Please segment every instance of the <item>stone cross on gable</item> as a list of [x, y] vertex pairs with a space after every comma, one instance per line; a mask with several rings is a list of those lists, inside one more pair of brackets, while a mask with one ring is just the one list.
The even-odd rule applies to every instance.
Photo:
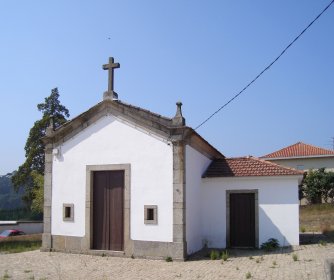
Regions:
[[108, 64], [104, 64], [102, 67], [104, 70], [108, 70], [108, 91], [104, 93], [104, 99], [108, 98], [117, 99], [118, 97], [117, 93], [115, 92], [114, 91], [114, 69], [119, 68], [120, 68], [120, 64], [118, 63], [114, 63], [114, 58], [112, 57], [109, 58], [109, 62]]

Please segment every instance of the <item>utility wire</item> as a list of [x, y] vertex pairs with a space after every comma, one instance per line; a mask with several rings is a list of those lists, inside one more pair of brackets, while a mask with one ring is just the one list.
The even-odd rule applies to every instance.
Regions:
[[196, 130], [202, 126], [207, 122], [215, 115], [228, 105], [234, 100], [238, 97], [250, 86], [265, 72], [270, 69], [273, 64], [278, 61], [289, 48], [307, 31], [322, 15], [334, 2], [334, 0], [332, 0], [322, 11], [321, 13], [317, 15], [315, 19], [294, 39], [275, 59], [250, 82], [240, 91], [235, 95], [227, 102], [219, 108], [200, 124], [196, 127], [195, 128], [194, 130]]

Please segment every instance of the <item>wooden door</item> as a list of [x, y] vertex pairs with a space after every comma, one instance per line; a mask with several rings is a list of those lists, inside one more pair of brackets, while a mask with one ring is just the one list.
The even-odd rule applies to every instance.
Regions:
[[230, 247], [255, 247], [255, 193], [231, 193], [230, 196]]
[[123, 211], [124, 207], [124, 170], [118, 170], [116, 171], [95, 171], [93, 177], [93, 249], [102, 250], [123, 251], [124, 233], [124, 215]]

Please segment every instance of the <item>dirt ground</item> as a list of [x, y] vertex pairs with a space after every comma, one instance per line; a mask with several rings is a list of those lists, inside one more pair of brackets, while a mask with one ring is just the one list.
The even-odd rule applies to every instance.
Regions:
[[[153, 260], [122, 258], [60, 253], [48, 253], [35, 251], [13, 254], [0, 254], [0, 279], [93, 279], [152, 279], [156, 280], [173, 279], [273, 279], [324, 279], [324, 259], [334, 256], [334, 244], [314, 244], [298, 246], [293, 249], [281, 249], [273, 253], [265, 253], [259, 250], [238, 250], [230, 251], [230, 257], [227, 261], [203, 259], [193, 260], [185, 262], [167, 262], [163, 260]], [[292, 259], [295, 253], [298, 260]]]

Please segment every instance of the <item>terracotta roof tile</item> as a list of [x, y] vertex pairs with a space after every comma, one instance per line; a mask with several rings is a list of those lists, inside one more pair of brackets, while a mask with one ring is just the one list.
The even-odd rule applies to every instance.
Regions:
[[333, 155], [334, 157], [334, 151], [318, 147], [300, 142], [297, 143], [279, 150], [269, 154], [263, 156], [260, 158], [283, 158], [298, 157], [319, 156]]
[[249, 157], [230, 158], [220, 159], [214, 160], [210, 165], [202, 177], [234, 177], [257, 176], [276, 176], [299, 175], [303, 175], [305, 172], [291, 168], [285, 167], [254, 157], [249, 156]]

